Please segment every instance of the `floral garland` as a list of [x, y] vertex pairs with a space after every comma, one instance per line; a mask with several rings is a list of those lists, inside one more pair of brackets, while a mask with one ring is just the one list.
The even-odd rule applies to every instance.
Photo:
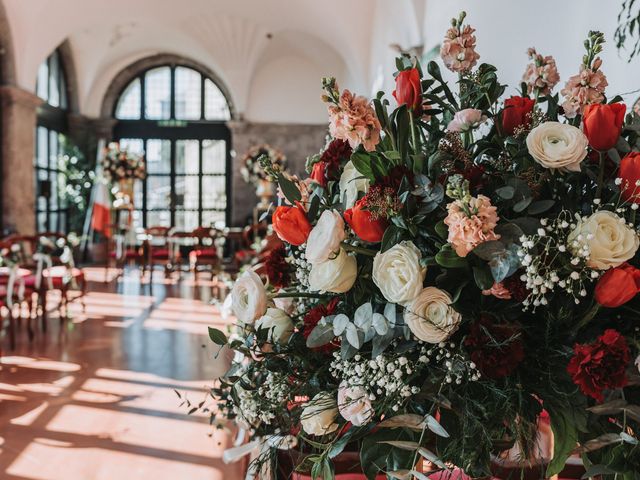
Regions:
[[[273, 229], [287, 245], [267, 261], [268, 283], [249, 269], [235, 283], [229, 301], [238, 322], [231, 335], [210, 328], [211, 339], [236, 351], [236, 361], [214, 390], [216, 419], [234, 419], [265, 446], [252, 464], [253, 469], [273, 463], [282, 445], [296, 445], [302, 455], [295, 467], [317, 478], [334, 478], [334, 460], [346, 447], [359, 450], [362, 469], [369, 480], [381, 472], [398, 479], [426, 478], [415, 469], [422, 458], [441, 471], [457, 466], [473, 477], [491, 476], [497, 457], [511, 457], [519, 469], [536, 468], [545, 478], [561, 473], [570, 454], [582, 454], [587, 477], [632, 478], [640, 471], [639, 437], [640, 425], [640, 377], [633, 361], [640, 349], [640, 239], [636, 214], [640, 200], [640, 123], [617, 98], [606, 98], [606, 78], [601, 68], [602, 33], [590, 32], [579, 74], [568, 79], [561, 98], [552, 91], [560, 79], [553, 58], [529, 49], [522, 94], [502, 100], [506, 87], [499, 83], [495, 66], [478, 63], [475, 32], [461, 13], [447, 32], [440, 53], [445, 66], [459, 75], [455, 90], [443, 79], [437, 63], [429, 62], [425, 73], [415, 58], [398, 58], [394, 110], [382, 92], [372, 102], [339, 87], [334, 79], [323, 79], [332, 137], [321, 153], [308, 159], [309, 179], [299, 180], [280, 173], [276, 175], [284, 200], [273, 212]], [[541, 448], [542, 422], [550, 420], [555, 439], [550, 450]]]
[[286, 162], [286, 156], [279, 150], [266, 143], [251, 147], [245, 154], [242, 160], [241, 174], [245, 182], [252, 185], [257, 186], [261, 180], [265, 180], [269, 179], [269, 174], [265, 172], [264, 167], [265, 164], [271, 165], [275, 170], [280, 171], [284, 169]]
[[104, 177], [109, 181], [117, 181], [129, 179], [144, 179], [146, 175], [146, 169], [143, 157], [132, 153], [120, 148], [119, 142], [111, 142], [105, 149], [101, 162]]

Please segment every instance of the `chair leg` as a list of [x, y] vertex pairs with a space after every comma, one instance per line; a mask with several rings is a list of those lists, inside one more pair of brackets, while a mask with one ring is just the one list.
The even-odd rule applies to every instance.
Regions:
[[11, 351], [16, 349], [16, 340], [15, 323], [14, 312], [12, 308], [8, 308], [9, 330], [9, 339]]
[[45, 334], [47, 331], [47, 290], [45, 289], [39, 294], [39, 298], [41, 306], [42, 311], [41, 312], [41, 319], [42, 329]]
[[28, 333], [29, 341], [33, 341], [34, 335], [34, 331], [32, 323], [33, 319], [33, 294], [32, 292], [27, 300], [27, 309], [28, 313], [27, 322], [27, 329]]

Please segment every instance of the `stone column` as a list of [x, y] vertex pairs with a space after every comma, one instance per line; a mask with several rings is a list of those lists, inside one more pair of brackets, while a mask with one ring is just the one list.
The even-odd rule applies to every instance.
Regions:
[[0, 100], [2, 108], [2, 170], [1, 174], [2, 182], [2, 223], [4, 231], [13, 231], [23, 234], [35, 234], [35, 185], [34, 172], [35, 136], [37, 112], [37, 108], [43, 101], [33, 93], [13, 86], [1, 86], [0, 91]]

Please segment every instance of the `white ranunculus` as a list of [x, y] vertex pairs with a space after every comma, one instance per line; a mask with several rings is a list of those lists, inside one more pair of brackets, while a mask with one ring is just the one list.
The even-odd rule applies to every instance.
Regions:
[[324, 262], [313, 264], [308, 277], [309, 287], [311, 291], [340, 293], [344, 293], [350, 290], [356, 280], [357, 272], [357, 262], [355, 257], [348, 255], [344, 249], [340, 248], [339, 252], [335, 258], [329, 259]]
[[284, 311], [278, 308], [268, 308], [265, 314], [258, 319], [255, 324], [256, 330], [260, 330], [265, 329], [269, 331], [268, 340], [271, 343], [286, 344], [293, 333], [294, 327], [292, 320]]
[[333, 432], [339, 427], [335, 421], [338, 415], [338, 410], [336, 400], [327, 392], [320, 392], [311, 399], [305, 406], [301, 414], [301, 424], [304, 431], [309, 434], [322, 436]]
[[569, 171], [579, 172], [581, 163], [587, 154], [588, 140], [581, 130], [571, 125], [551, 121], [540, 124], [530, 131], [526, 139], [527, 148], [532, 157], [541, 165], [546, 168], [558, 170], [562, 172]]
[[340, 385], [338, 392], [338, 408], [340, 413], [344, 419], [350, 422], [355, 426], [360, 426], [365, 425], [370, 422], [374, 414], [374, 411], [367, 393], [362, 386], [351, 386], [344, 380]]
[[339, 181], [340, 195], [341, 201], [343, 201], [346, 209], [352, 208], [357, 200], [360, 192], [367, 193], [369, 186], [369, 180], [362, 175], [355, 167], [351, 161], [348, 161], [345, 165]]
[[246, 324], [252, 324], [254, 321], [265, 313], [267, 306], [267, 297], [265, 289], [261, 279], [254, 271], [248, 270], [241, 275], [236, 281], [231, 292], [231, 304], [232, 310], [236, 317], [242, 322]]
[[392, 303], [405, 304], [411, 301], [421, 292], [427, 269], [421, 265], [421, 251], [410, 241], [403, 241], [383, 253], [377, 253], [373, 262], [373, 280], [380, 289], [386, 300]]
[[341, 243], [345, 238], [344, 225], [344, 221], [341, 215], [335, 210], [325, 210], [321, 215], [317, 223], [311, 231], [307, 239], [307, 243], [305, 255], [308, 262], [313, 264], [326, 261], [333, 253], [338, 251]]
[[435, 287], [425, 287], [420, 293], [406, 308], [404, 319], [407, 325], [413, 334], [419, 339], [429, 343], [436, 344], [449, 338], [458, 328], [461, 321], [461, 315], [450, 306], [452, 299], [448, 293]]
[[580, 221], [568, 237], [569, 247], [576, 255], [580, 255], [583, 247], [587, 248], [588, 254], [587, 265], [592, 268], [602, 270], [616, 267], [633, 258], [640, 245], [640, 241], [636, 232], [625, 224], [625, 220], [612, 212], [603, 210], [593, 214], [585, 220]]

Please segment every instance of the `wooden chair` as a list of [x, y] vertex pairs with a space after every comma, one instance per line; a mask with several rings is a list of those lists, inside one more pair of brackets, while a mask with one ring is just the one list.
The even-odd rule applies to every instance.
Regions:
[[170, 272], [178, 271], [179, 277], [183, 270], [183, 259], [187, 258], [187, 253], [195, 246], [195, 240], [191, 232], [172, 229], [168, 232], [169, 258], [168, 263]]
[[190, 232], [195, 241], [194, 247], [189, 254], [189, 259], [190, 269], [193, 273], [196, 280], [199, 269], [202, 267], [210, 268], [212, 280], [215, 275], [220, 265], [221, 256], [215, 244], [216, 239], [219, 237], [219, 233], [216, 229], [208, 227], [199, 227]]
[[148, 267], [151, 277], [153, 274], [153, 267], [156, 265], [162, 265], [166, 276], [168, 277], [171, 271], [171, 250], [168, 239], [170, 227], [157, 226], [147, 228], [144, 232], [145, 236], [144, 246], [145, 260], [142, 266], [142, 277]]

